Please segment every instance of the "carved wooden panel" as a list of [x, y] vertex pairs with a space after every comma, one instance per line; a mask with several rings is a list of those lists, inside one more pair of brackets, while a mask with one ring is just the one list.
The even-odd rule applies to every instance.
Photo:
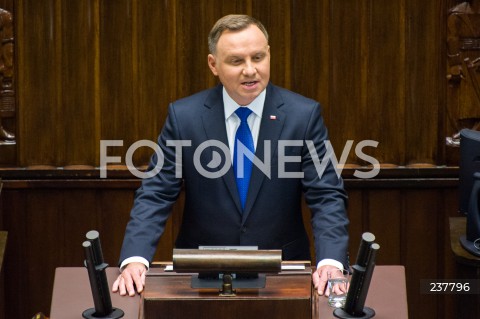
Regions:
[[[447, 77], [449, 84], [449, 100], [448, 111], [449, 127], [456, 133], [463, 128], [475, 129], [480, 130], [480, 72], [479, 68], [480, 62], [480, 1], [474, 0], [460, 3], [449, 9], [447, 20], [447, 58], [449, 70]], [[459, 137], [454, 135], [452, 144]]]
[[[0, 144], [15, 144], [15, 126], [13, 125], [15, 117], [15, 104], [14, 75], [14, 45], [13, 18], [12, 13], [0, 8]], [[10, 121], [10, 127], [8, 127], [7, 121]]]
[[12, 12], [5, 9], [7, 4], [3, 2], [4, 7], [0, 7], [0, 165], [14, 165], [16, 160], [16, 118], [15, 87], [15, 70], [14, 47], [15, 40], [14, 37], [14, 25]]

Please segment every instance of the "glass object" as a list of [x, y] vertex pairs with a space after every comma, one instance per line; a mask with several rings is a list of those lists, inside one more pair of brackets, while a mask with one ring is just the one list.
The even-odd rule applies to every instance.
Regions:
[[347, 296], [348, 289], [349, 285], [349, 272], [346, 270], [335, 269], [337, 270], [328, 271], [327, 275], [328, 277], [328, 285], [327, 287], [329, 295], [328, 298], [328, 303], [331, 307], [340, 308], [344, 307]]

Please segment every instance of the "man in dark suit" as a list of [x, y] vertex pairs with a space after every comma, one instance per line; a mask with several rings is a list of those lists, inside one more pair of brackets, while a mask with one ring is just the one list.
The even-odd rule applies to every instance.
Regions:
[[219, 77], [221, 85], [175, 102], [170, 105], [167, 119], [158, 140], [160, 151], [153, 156], [150, 165], [150, 171], [160, 162], [161, 170], [151, 178], [145, 179], [136, 194], [134, 205], [126, 231], [120, 259], [122, 272], [111, 289], [123, 295], [142, 291], [146, 273], [172, 207], [183, 185], [185, 193], [185, 206], [181, 228], [176, 243], [177, 248], [197, 248], [201, 245], [254, 245], [262, 249], [281, 249], [283, 260], [310, 260], [309, 240], [303, 224], [301, 206], [303, 194], [312, 213], [312, 224], [318, 268], [312, 279], [320, 294], [324, 293], [328, 270], [347, 267], [348, 223], [346, 208], [347, 197], [341, 179], [330, 162], [324, 167], [322, 161], [327, 149], [324, 143], [328, 138], [318, 102], [270, 84], [270, 51], [267, 32], [261, 23], [251, 17], [242, 15], [229, 15], [217, 21], [209, 36], [208, 64], [214, 75]]

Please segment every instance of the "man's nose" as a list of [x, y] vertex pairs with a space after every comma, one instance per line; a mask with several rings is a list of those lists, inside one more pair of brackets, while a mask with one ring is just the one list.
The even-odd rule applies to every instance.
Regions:
[[257, 71], [255, 65], [252, 63], [246, 63], [246, 64], [243, 70], [243, 74], [246, 76], [250, 76], [255, 75], [255, 74]]

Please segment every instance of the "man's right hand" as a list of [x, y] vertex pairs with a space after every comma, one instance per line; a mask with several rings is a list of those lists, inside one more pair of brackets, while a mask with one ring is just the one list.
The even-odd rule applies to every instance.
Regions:
[[136, 262], [128, 264], [123, 270], [122, 272], [112, 285], [112, 292], [119, 292], [120, 295], [124, 296], [128, 293], [129, 296], [135, 296], [135, 292], [142, 293], [145, 283], [145, 279], [147, 270], [144, 264]]

